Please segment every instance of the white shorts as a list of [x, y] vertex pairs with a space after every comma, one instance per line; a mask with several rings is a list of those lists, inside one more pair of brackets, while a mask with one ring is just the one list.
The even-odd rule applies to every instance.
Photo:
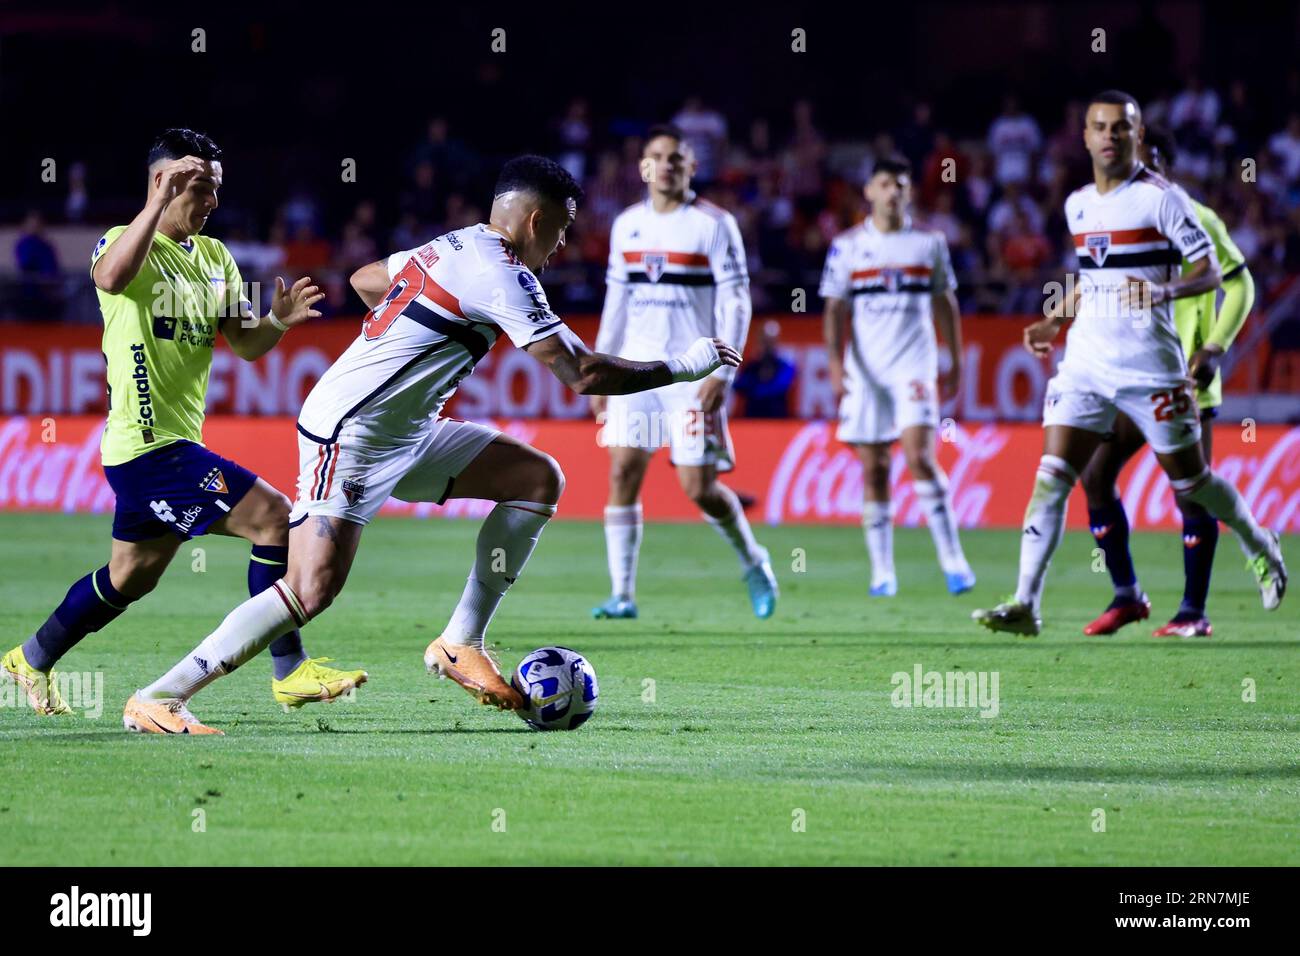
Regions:
[[1048, 383], [1045, 396], [1043, 426], [1064, 425], [1104, 434], [1112, 432], [1117, 414], [1122, 411], [1140, 430], [1152, 450], [1158, 453], [1170, 453], [1200, 442], [1201, 428], [1198, 404], [1190, 385], [1140, 386], [1107, 386], [1088, 376], [1061, 369]]
[[296, 501], [290, 515], [290, 527], [294, 527], [310, 516], [338, 517], [365, 526], [390, 496], [403, 501], [443, 503], [450, 494], [454, 479], [501, 433], [495, 428], [442, 417], [431, 420], [429, 429], [416, 440], [396, 442], [391, 437], [373, 434], [360, 427], [344, 427], [336, 441], [323, 445], [299, 433], [300, 468]]
[[887, 443], [897, 440], [904, 429], [920, 425], [937, 428], [939, 423], [939, 411], [936, 386], [934, 379], [916, 379], [887, 383], [878, 383], [860, 376], [846, 378], [846, 393], [840, 403], [837, 439], [846, 444], [866, 444]]
[[725, 407], [711, 414], [704, 414], [698, 395], [702, 382], [680, 382], [656, 389], [625, 395], [610, 396], [598, 440], [602, 446], [633, 447], [653, 451], [666, 445], [671, 446], [671, 460], [674, 465], [693, 466], [714, 465], [720, 473], [734, 468], [734, 450], [728, 428]]

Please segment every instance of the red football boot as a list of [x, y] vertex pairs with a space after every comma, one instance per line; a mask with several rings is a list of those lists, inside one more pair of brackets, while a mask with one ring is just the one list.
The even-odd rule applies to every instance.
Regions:
[[1148, 618], [1150, 611], [1150, 601], [1143, 595], [1136, 600], [1116, 598], [1102, 615], [1083, 628], [1083, 634], [1092, 636], [1113, 634], [1127, 624]]

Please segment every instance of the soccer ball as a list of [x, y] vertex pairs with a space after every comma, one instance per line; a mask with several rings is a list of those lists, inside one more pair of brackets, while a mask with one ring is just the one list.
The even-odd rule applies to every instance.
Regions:
[[517, 713], [529, 726], [537, 730], [576, 730], [590, 718], [597, 706], [598, 688], [596, 675], [590, 663], [573, 649], [557, 646], [549, 646], [535, 650], [523, 658], [512, 676], [511, 685], [526, 699], [525, 707]]

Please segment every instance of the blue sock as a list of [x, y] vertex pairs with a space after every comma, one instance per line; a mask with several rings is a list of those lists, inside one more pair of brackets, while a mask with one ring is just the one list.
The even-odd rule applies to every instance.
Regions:
[[1113, 583], [1117, 599], [1135, 600], [1140, 594], [1129, 547], [1129, 525], [1121, 501], [1116, 499], [1100, 508], [1089, 508], [1089, 524], [1097, 544], [1104, 553], [1107, 568]]
[[[255, 596], [269, 587], [283, 576], [287, 568], [288, 546], [253, 545], [248, 572], [248, 588], [250, 596]], [[274, 676], [278, 680], [287, 677], [306, 657], [300, 632], [293, 630], [283, 635], [270, 644], [273, 664]]]
[[1219, 535], [1218, 521], [1207, 513], [1184, 515], [1183, 528], [1185, 587], [1183, 599], [1177, 617], [1199, 618], [1204, 616], [1215, 552]]
[[104, 566], [74, 583], [61, 603], [36, 633], [23, 644], [23, 654], [31, 667], [46, 672], [87, 634], [96, 632], [120, 615], [134, 599], [121, 594], [111, 584], [108, 567]]

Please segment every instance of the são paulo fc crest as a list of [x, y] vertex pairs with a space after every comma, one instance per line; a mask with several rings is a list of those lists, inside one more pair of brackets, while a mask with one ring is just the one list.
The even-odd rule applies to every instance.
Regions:
[[667, 256], [661, 253], [644, 253], [642, 259], [643, 267], [647, 277], [652, 282], [658, 282], [661, 277], [664, 273], [667, 262]]
[[223, 475], [219, 468], [213, 468], [207, 474], [201, 483], [200, 489], [218, 494], [224, 494], [228, 492], [228, 488]]
[[1092, 234], [1086, 237], [1086, 248], [1096, 263], [1098, 267], [1102, 266], [1109, 250], [1110, 242], [1110, 233]]
[[365, 487], [363, 483], [350, 479], [344, 479], [341, 485], [341, 489], [350, 507], [355, 505], [362, 498], [365, 492]]
[[902, 282], [903, 276], [902, 270], [894, 268], [883, 268], [881, 274], [885, 288], [889, 293], [897, 292]]

